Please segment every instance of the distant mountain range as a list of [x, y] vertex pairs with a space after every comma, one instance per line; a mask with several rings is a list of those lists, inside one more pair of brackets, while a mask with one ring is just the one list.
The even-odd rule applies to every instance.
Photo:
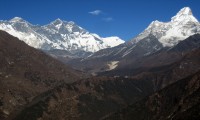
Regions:
[[70, 21], [71, 22], [64, 21], [60, 19], [56, 19], [56, 20], [47, 25], [39, 26], [41, 25], [33, 25], [27, 21], [19, 17], [16, 17], [8, 21], [0, 21], [0, 30], [3, 30], [14, 36], [20, 38], [18, 39], [22, 40], [29, 45], [35, 48], [45, 50], [51, 50], [56, 49], [61, 50], [65, 50], [69, 52], [78, 51], [91, 52], [95, 52], [99, 50], [116, 46], [123, 43], [125, 42], [119, 38], [114, 36], [112, 37], [103, 38], [93, 33], [89, 33], [88, 31], [77, 25], [74, 22]]
[[[154, 21], [141, 33], [130, 41], [115, 47], [101, 50], [85, 58], [80, 60], [80, 64], [75, 64], [74, 68], [78, 68], [84, 70], [88, 70], [92, 73], [100, 72], [105, 71], [109, 71], [115, 69], [120, 69], [123, 67], [127, 69], [127, 68], [131, 67], [131, 69], [139, 67], [139, 66], [138, 62], [143, 58], [147, 57], [160, 52], [161, 51], [167, 51], [171, 49], [190, 36], [200, 33], [200, 24], [197, 19], [193, 16], [191, 9], [188, 7], [184, 7], [173, 17], [172, 17], [170, 22], [164, 22]], [[111, 64], [115, 63], [113, 68], [109, 69]], [[170, 61], [174, 59], [175, 58], [169, 58], [168, 61]], [[69, 64], [71, 64], [75, 61], [71, 61], [73, 62]], [[97, 64], [97, 62], [99, 63], [101, 64]], [[155, 60], [152, 61], [156, 61], [156, 58]]]
[[[134, 47], [139, 45], [147, 50], [142, 54], [146, 54], [145, 55], [153, 53], [165, 47], [172, 47], [188, 37], [197, 33], [200, 33], [200, 24], [197, 19], [193, 15], [191, 9], [188, 7], [184, 7], [173, 17], [172, 17], [170, 22], [166, 22], [154, 21], [141, 33], [130, 41], [126, 42], [122, 40], [118, 37], [111, 37], [103, 38], [94, 33], [90, 33], [86, 30], [71, 21], [69, 22], [58, 19], [54, 21], [47, 25], [39, 26], [41, 25], [33, 25], [19, 17], [16, 17], [8, 21], [0, 21], [0, 30], [3, 30], [18, 38], [22, 40], [29, 45], [35, 48], [41, 49], [45, 51], [53, 56], [57, 58], [62, 58], [67, 56], [69, 58], [75, 58], [79, 57], [84, 58], [90, 56], [89, 58], [93, 57], [104, 56], [104, 57], [110, 55], [111, 53], [114, 54], [114, 58], [116, 58], [116, 55], [124, 57], [131, 53], [132, 49], [136, 49]], [[102, 52], [96, 52], [105, 48], [108, 54], [99, 54]], [[66, 51], [64, 56], [63, 54], [63, 50]], [[112, 49], [106, 49], [107, 48], [111, 48], [116, 47]], [[121, 47], [117, 46], [121, 44]], [[154, 40], [151, 39], [154, 37]], [[96, 53], [92, 55], [92, 53]]]

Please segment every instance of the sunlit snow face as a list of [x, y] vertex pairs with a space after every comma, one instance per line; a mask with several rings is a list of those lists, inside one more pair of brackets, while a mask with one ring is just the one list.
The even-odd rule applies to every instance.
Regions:
[[102, 38], [95, 34], [90, 33], [74, 23], [74, 22], [70, 21], [70, 22], [59, 20], [61, 19], [56, 19], [56, 20], [47, 25], [41, 26], [37, 25], [33, 25], [29, 23], [21, 18], [17, 17], [16, 17], [8, 21], [1, 21], [0, 24], [0, 29], [6, 31], [12, 35], [22, 40], [29, 45], [33, 47], [46, 50], [53, 49], [70, 50], [68, 51], [75, 50], [80, 50], [88, 52], [95, 52], [99, 50], [107, 48], [116, 46], [120, 44], [124, 43], [124, 41], [117, 37], [114, 37]]
[[167, 22], [161, 22], [157, 21], [157, 20], [152, 22], [145, 31], [140, 34], [135, 38], [133, 39], [133, 43], [136, 43], [142, 39], [143, 39], [151, 34], [155, 36], [164, 47], [168, 46], [169, 47], [176, 45], [180, 41], [185, 39], [188, 37], [197, 33], [200, 33], [200, 25], [198, 21], [193, 15], [191, 9], [187, 7], [181, 9], [175, 16], [171, 18], [171, 21]]

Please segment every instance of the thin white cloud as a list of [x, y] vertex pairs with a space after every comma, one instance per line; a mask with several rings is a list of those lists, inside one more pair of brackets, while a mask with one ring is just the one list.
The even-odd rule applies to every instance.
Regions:
[[113, 18], [112, 17], [109, 17], [101, 19], [106, 22], [114, 21], [113, 20]]
[[98, 15], [102, 13], [102, 11], [100, 10], [96, 10], [89, 12], [89, 14], [96, 15]]

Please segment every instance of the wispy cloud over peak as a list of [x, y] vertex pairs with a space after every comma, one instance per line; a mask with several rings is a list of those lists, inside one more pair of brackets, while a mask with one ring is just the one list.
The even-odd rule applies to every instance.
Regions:
[[102, 13], [102, 11], [100, 10], [96, 10], [89, 12], [89, 14], [96, 15], [98, 15]]

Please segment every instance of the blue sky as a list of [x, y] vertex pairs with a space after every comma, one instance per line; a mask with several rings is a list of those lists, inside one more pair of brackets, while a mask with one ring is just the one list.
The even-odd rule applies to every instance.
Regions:
[[8, 20], [16, 16], [21, 17], [33, 24], [38, 24], [42, 25], [47, 24], [54, 20], [58, 18], [68, 21], [73, 21], [80, 26], [93, 33], [96, 33], [103, 37], [112, 36], [118, 36], [125, 40], [129, 40], [144, 30], [153, 20], [166, 21], [170, 21], [170, 18], [176, 14], [180, 9], [186, 6], [191, 8], [195, 17], [200, 21], [200, 0], [137, 0], [139, 1], [133, 0], [1, 0], [0, 9], [0, 20]]

